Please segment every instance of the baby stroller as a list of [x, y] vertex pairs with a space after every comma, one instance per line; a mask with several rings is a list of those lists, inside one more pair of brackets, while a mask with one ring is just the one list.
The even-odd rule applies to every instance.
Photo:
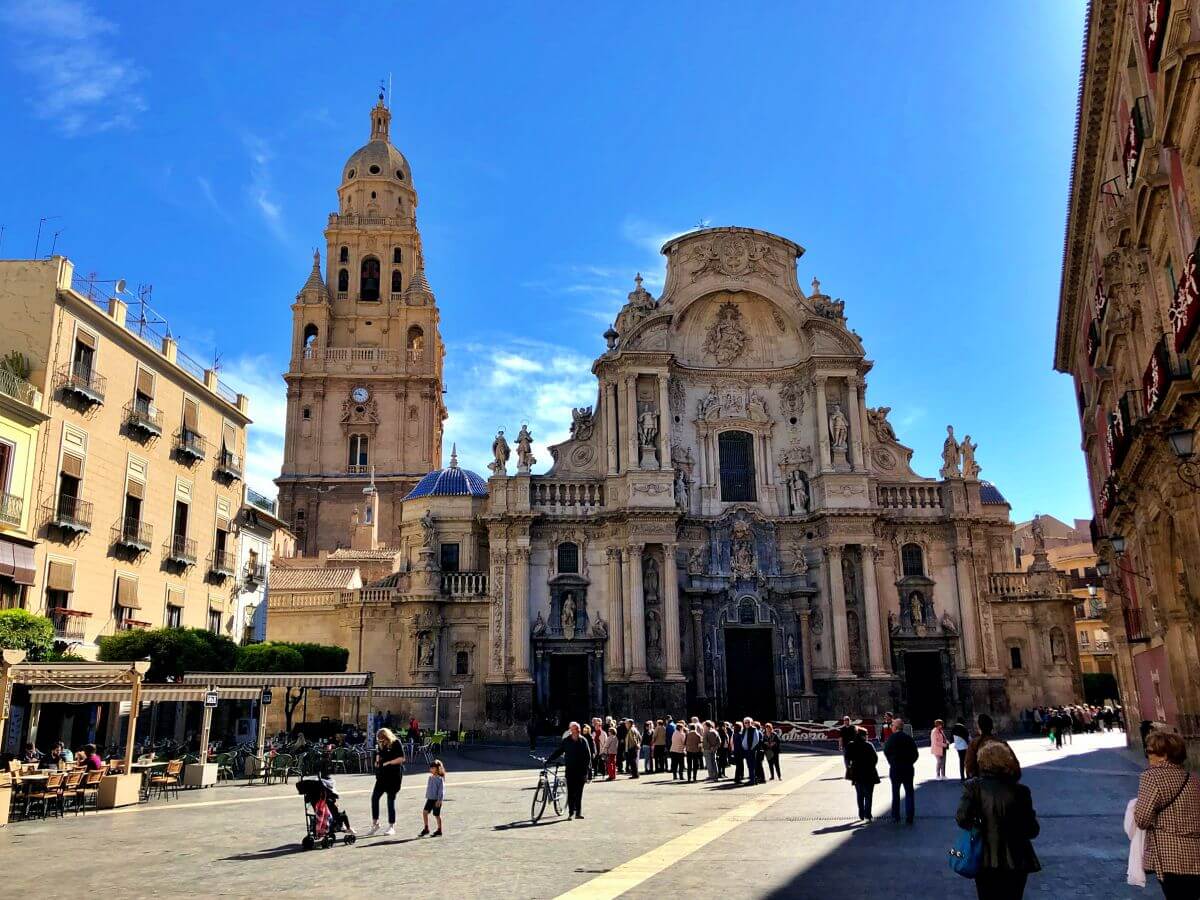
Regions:
[[295, 785], [299, 794], [304, 798], [307, 832], [302, 841], [302, 847], [306, 850], [330, 848], [336, 841], [336, 833], [344, 832], [343, 841], [344, 845], [353, 845], [357, 838], [348, 828], [348, 818], [337, 806], [338, 795], [329, 782], [315, 778], [305, 779], [301, 778]]

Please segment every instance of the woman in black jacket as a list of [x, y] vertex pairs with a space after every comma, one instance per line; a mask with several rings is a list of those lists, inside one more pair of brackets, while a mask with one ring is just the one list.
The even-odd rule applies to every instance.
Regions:
[[1018, 782], [1019, 770], [1015, 756], [1006, 743], [996, 741], [980, 746], [978, 757], [980, 776], [966, 781], [956, 817], [959, 826], [965, 829], [977, 828], [982, 838], [982, 863], [975, 880], [979, 900], [1018, 900], [1023, 897], [1027, 876], [1042, 868], [1030, 842], [1040, 833], [1029, 789]]
[[864, 732], [856, 728], [845, 750], [845, 759], [847, 766], [846, 778], [854, 784], [857, 798], [858, 818], [868, 822], [872, 821], [872, 800], [874, 788], [880, 781], [877, 771], [877, 752], [865, 739]]

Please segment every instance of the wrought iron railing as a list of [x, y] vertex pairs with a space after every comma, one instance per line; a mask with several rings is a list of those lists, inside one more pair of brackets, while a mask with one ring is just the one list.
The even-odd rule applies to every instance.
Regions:
[[57, 387], [65, 393], [71, 393], [90, 403], [100, 404], [104, 401], [106, 390], [107, 380], [92, 367], [76, 363], [59, 369], [56, 379]]
[[61, 608], [50, 609], [47, 615], [53, 623], [55, 639], [60, 641], [81, 642], [85, 639], [86, 629], [86, 621], [92, 614], [86, 611]]
[[208, 569], [210, 573], [224, 577], [234, 575], [236, 570], [236, 558], [234, 552], [224, 551], [218, 551], [214, 550], [208, 557]]
[[189, 566], [194, 565], [197, 559], [197, 544], [195, 540], [188, 538], [184, 535], [173, 535], [171, 539], [163, 545], [163, 556], [166, 561], [183, 566]]
[[112, 526], [112, 544], [139, 552], [146, 552], [150, 550], [152, 543], [152, 525], [138, 518], [132, 517], [126, 517]]
[[243, 474], [243, 467], [242, 458], [237, 454], [223, 448], [218, 456], [216, 467], [217, 474], [222, 475], [231, 479], [240, 479]]
[[1147, 623], [1142, 609], [1135, 606], [1125, 605], [1122, 610], [1126, 634], [1126, 639], [1130, 642], [1148, 641], [1150, 637], [1147, 631]]
[[61, 529], [84, 533], [91, 532], [93, 520], [93, 506], [92, 502], [64, 494], [45, 504], [43, 508], [47, 515], [48, 523]]
[[6, 370], [0, 369], [0, 393], [10, 397], [35, 408], [39, 408], [41, 404], [41, 394], [33, 384]]
[[0, 493], [0, 522], [14, 526], [20, 526], [23, 512], [23, 497], [7, 493]]
[[175, 435], [175, 451], [180, 457], [195, 460], [204, 460], [207, 455], [207, 442], [199, 433], [186, 429], [180, 429]]
[[126, 425], [132, 430], [144, 432], [146, 434], [155, 436], [162, 435], [162, 411], [153, 405], [132, 401], [124, 407]]
[[261, 584], [266, 581], [267, 568], [265, 564], [255, 564], [247, 563], [243, 570], [243, 583], [248, 585], [255, 584]]
[[267, 512], [272, 515], [276, 515], [277, 505], [277, 501], [271, 499], [257, 492], [250, 488], [246, 488], [246, 502], [251, 505]]

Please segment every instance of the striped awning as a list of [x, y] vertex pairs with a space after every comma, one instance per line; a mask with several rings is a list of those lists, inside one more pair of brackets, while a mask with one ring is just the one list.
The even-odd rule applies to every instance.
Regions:
[[365, 688], [370, 682], [373, 673], [253, 673], [249, 672], [215, 673], [189, 672], [184, 674], [182, 681], [186, 684], [203, 684], [221, 688], [230, 687], [252, 688], [275, 687], [312, 688], [316, 689], [333, 688]]
[[33, 686], [74, 687], [110, 687], [123, 689], [127, 699], [132, 676], [132, 662], [115, 663], [22, 663], [10, 668], [10, 677], [13, 683]]
[[[415, 688], [411, 687], [386, 686], [372, 688], [371, 695], [376, 698], [431, 699], [439, 698], [456, 699], [462, 695], [462, 689]], [[322, 688], [320, 692], [322, 697], [365, 697], [368, 693], [367, 688]]]
[[[34, 687], [29, 690], [31, 703], [85, 703], [89, 704], [127, 702], [131, 699], [129, 688], [88, 688], [68, 689], [45, 687]], [[144, 685], [140, 693], [141, 702], [203, 702], [208, 687], [171, 684], [167, 685]], [[218, 690], [219, 700], [257, 700], [262, 692], [257, 688], [227, 688]]]

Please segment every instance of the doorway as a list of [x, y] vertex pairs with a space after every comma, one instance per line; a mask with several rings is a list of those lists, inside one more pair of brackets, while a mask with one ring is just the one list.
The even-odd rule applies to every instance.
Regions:
[[729, 628], [724, 631], [726, 666], [726, 708], [722, 715], [732, 720], [748, 716], [764, 722], [777, 717], [772, 636], [769, 628]]
[[904, 653], [905, 678], [907, 702], [907, 716], [913, 726], [921, 729], [931, 727], [935, 719], [944, 716], [946, 705], [945, 688], [943, 677], [941, 654], [935, 651], [913, 652]]
[[570, 721], [587, 722], [592, 714], [589, 701], [588, 658], [583, 654], [551, 654], [549, 658], [549, 687], [547, 716], [550, 721], [555, 722], [561, 733]]

